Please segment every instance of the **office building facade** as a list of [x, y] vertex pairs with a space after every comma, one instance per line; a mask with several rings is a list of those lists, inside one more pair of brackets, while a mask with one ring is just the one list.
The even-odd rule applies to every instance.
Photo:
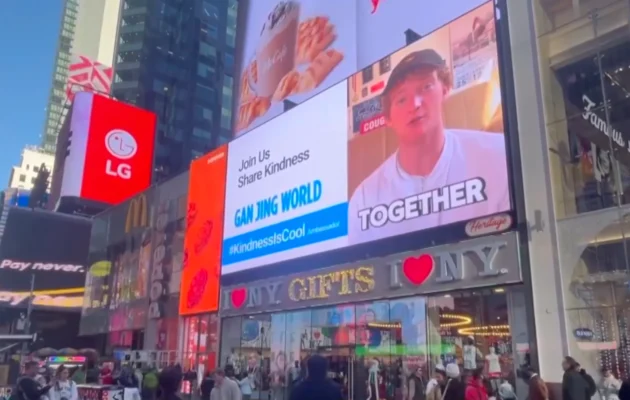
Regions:
[[237, 0], [123, 0], [120, 14], [112, 89], [112, 93], [115, 98], [155, 112], [158, 116], [154, 169], [154, 181], [160, 181], [186, 170], [191, 160], [231, 138], [232, 102], [237, 5]]
[[44, 151], [54, 154], [59, 130], [63, 124], [70, 103], [72, 99], [72, 93], [81, 90], [93, 90], [99, 92], [109, 92], [111, 81], [111, 70], [118, 17], [119, 13], [121, 0], [65, 0], [62, 13], [62, 17], [49, 97], [46, 113], [45, 125], [42, 136], [41, 146]]

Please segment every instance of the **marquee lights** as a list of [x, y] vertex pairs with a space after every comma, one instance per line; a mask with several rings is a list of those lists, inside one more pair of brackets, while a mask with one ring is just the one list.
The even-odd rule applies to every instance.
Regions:
[[451, 328], [459, 327], [468, 325], [472, 323], [472, 318], [464, 315], [452, 314], [441, 314], [440, 319], [450, 320], [454, 322], [440, 323], [440, 328], [446, 329]]
[[509, 325], [489, 325], [485, 326], [477, 326], [462, 328], [457, 331], [461, 335], [486, 336], [506, 337], [511, 335]]
[[370, 328], [383, 329], [399, 329], [402, 327], [401, 323], [393, 323], [375, 322], [371, 322], [366, 325]]
[[361, 266], [359, 267], [310, 276], [305, 278], [296, 278], [291, 281], [288, 288], [289, 298], [293, 301], [300, 301], [316, 299], [326, 299], [330, 297], [331, 293], [334, 289], [332, 284], [336, 284], [338, 288], [337, 293], [340, 296], [351, 295], [357, 293], [368, 293], [375, 289], [374, 272], [374, 267]]

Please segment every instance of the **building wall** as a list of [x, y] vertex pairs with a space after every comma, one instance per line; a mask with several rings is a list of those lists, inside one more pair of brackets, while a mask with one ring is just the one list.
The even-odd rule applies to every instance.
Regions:
[[41, 164], [44, 164], [49, 171], [52, 171], [54, 163], [54, 156], [38, 149], [30, 148], [25, 148], [22, 153], [22, 158], [19, 166], [14, 166], [12, 170], [8, 187], [11, 188], [32, 189], [33, 185]]
[[[629, 297], [628, 216], [630, 164], [626, 133], [630, 128], [626, 117], [630, 95], [630, 76], [625, 72], [630, 64], [629, 2], [621, 0], [539, 0], [524, 2], [510, 1], [511, 26], [512, 45], [527, 215], [530, 227], [530, 260], [538, 362], [542, 377], [550, 383], [562, 382], [561, 359], [570, 354], [598, 380], [602, 367], [611, 369], [618, 378], [628, 378], [630, 372]], [[614, 142], [612, 137], [620, 137], [621, 146]]]
[[56, 146], [56, 138], [66, 116], [69, 101], [66, 95], [69, 67], [72, 61], [72, 56], [82, 56], [87, 57], [92, 61], [111, 67], [113, 59], [116, 36], [115, 35], [120, 8], [121, 0], [65, 0], [62, 17], [57, 53], [55, 60], [45, 126], [42, 138], [42, 147], [53, 154]]

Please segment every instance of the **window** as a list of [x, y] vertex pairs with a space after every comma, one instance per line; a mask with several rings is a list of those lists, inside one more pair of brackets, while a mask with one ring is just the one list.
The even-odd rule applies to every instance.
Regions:
[[19, 177], [19, 182], [25, 182], [26, 180], [26, 176], [23, 174], [22, 173]]
[[26, 164], [26, 170], [28, 171], [30, 169], [30, 165], [28, 164]]
[[33, 176], [31, 179], [31, 184], [35, 184], [36, 180], [35, 176], [34, 178]]
[[207, 130], [195, 127], [193, 129], [193, 136], [201, 138], [211, 138], [211, 132]]
[[210, 79], [214, 78], [215, 70], [213, 67], [201, 62], [199, 62], [197, 68], [197, 72], [198, 76]]
[[222, 107], [221, 112], [221, 127], [225, 129], [231, 129], [231, 127], [232, 113], [230, 108]]
[[[33, 169], [33, 171], [37, 173], [38, 171], [39, 173], [39, 168], [38, 166], [34, 166]], [[28, 169], [28, 164], [27, 166], [27, 171]]]
[[232, 69], [234, 66], [234, 57], [233, 55], [229, 53], [225, 53], [225, 65], [226, 69]]
[[200, 42], [199, 54], [207, 57], [216, 58], [217, 52], [216, 48], [215, 47], [208, 44], [202, 42], [201, 44]]
[[211, 111], [210, 109], [200, 106], [196, 105], [194, 108], [194, 113], [195, 121], [198, 122], [202, 121], [207, 122], [205, 121], [212, 123], [213, 117], [212, 109]]
[[203, 85], [197, 84], [196, 92], [195, 93], [195, 97], [198, 99], [204, 100], [208, 102], [214, 103], [216, 98], [216, 94], [213, 88]]

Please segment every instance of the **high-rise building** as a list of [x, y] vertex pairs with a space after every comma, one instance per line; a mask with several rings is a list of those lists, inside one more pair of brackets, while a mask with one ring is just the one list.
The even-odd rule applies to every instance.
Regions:
[[186, 170], [191, 160], [231, 138], [232, 103], [234, 76], [234, 52], [236, 33], [237, 0], [123, 0], [119, 24], [112, 93], [118, 99], [155, 112], [158, 116], [153, 181], [159, 181]]
[[32, 189], [41, 166], [44, 165], [51, 172], [54, 164], [54, 155], [34, 146], [26, 146], [23, 150], [20, 165], [14, 166], [13, 165], [8, 184], [8, 188], [23, 189]]
[[111, 84], [111, 68], [115, 45], [117, 22], [119, 14], [121, 0], [65, 0], [62, 15], [57, 52], [55, 59], [45, 124], [41, 144], [42, 149], [54, 154], [58, 132], [63, 123], [71, 97], [73, 92], [80, 90], [91, 90], [101, 92], [109, 92]]

